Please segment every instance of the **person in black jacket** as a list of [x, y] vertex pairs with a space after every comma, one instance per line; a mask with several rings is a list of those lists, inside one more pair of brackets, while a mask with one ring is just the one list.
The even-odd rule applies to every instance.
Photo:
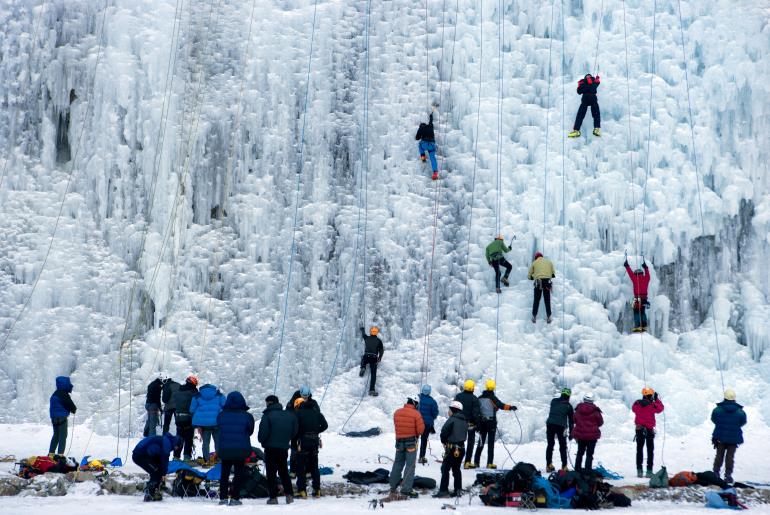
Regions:
[[147, 419], [144, 428], [143, 434], [145, 437], [150, 436], [155, 436], [157, 433], [157, 428], [160, 422], [161, 397], [163, 382], [162, 377], [157, 377], [148, 385], [147, 390], [145, 406], [147, 413]]
[[159, 488], [168, 469], [169, 455], [182, 447], [184, 441], [179, 437], [166, 433], [161, 436], [152, 436], [143, 438], [135, 447], [132, 453], [132, 461], [149, 474], [149, 480], [145, 486], [145, 502], [156, 501], [162, 501], [162, 495]]
[[163, 382], [162, 391], [163, 413], [163, 427], [162, 431], [164, 434], [169, 432], [173, 416], [175, 411], [172, 399], [175, 392], [182, 386], [177, 382], [170, 378], [166, 378]]
[[451, 470], [454, 482], [454, 496], [460, 496], [462, 489], [462, 477], [461, 466], [464, 453], [463, 447], [468, 430], [468, 424], [464, 412], [463, 404], [455, 399], [449, 406], [449, 417], [442, 427], [440, 434], [440, 439], [445, 449], [444, 457], [441, 468], [441, 477], [439, 489], [435, 497], [442, 498], [451, 497], [448, 491], [449, 475]]
[[310, 473], [312, 481], [313, 497], [317, 498], [321, 496], [318, 459], [320, 444], [320, 434], [328, 428], [327, 422], [322, 413], [306, 400], [301, 397], [295, 401], [294, 412], [298, 422], [297, 443], [298, 458], [297, 463], [297, 485], [298, 495], [303, 498], [307, 497], [306, 486], [306, 474]]
[[436, 148], [433, 121], [433, 112], [430, 113], [428, 124], [420, 123], [415, 139], [419, 141], [418, 147], [420, 154], [420, 158], [424, 163], [426, 160], [426, 152], [428, 155], [430, 160], [433, 173], [432, 177], [433, 181], [438, 179], [438, 164], [435, 156]]
[[361, 367], [359, 372], [359, 376], [363, 377], [365, 373], [367, 364], [370, 368], [370, 380], [369, 395], [374, 396], [378, 395], [375, 388], [376, 382], [377, 367], [382, 358], [384, 353], [384, 349], [382, 341], [378, 336], [379, 330], [377, 326], [372, 326], [370, 330], [370, 335], [367, 336], [363, 327], [359, 327], [364, 343], [364, 353], [361, 360]]
[[486, 383], [486, 389], [479, 397], [480, 410], [479, 435], [479, 444], [476, 450], [473, 462], [475, 468], [479, 467], [481, 455], [486, 441], [488, 445], [488, 453], [487, 468], [492, 469], [497, 468], [494, 462], [494, 447], [497, 428], [497, 420], [496, 415], [498, 410], [511, 411], [516, 411], [518, 407], [502, 402], [495, 394], [496, 382], [492, 379], [488, 379]]
[[274, 394], [265, 398], [266, 406], [259, 426], [258, 439], [265, 451], [265, 459], [269, 496], [268, 504], [278, 504], [277, 493], [276, 473], [280, 478], [286, 499], [286, 504], [291, 504], [293, 500], [293, 491], [287, 465], [288, 453], [291, 440], [295, 438], [298, 432], [298, 421], [293, 413], [283, 410], [278, 398]]
[[[294, 411], [294, 407], [296, 400], [301, 398], [310, 407], [311, 407], [320, 413], [320, 407], [316, 401], [312, 398], [312, 394], [310, 388], [304, 384], [300, 389], [295, 391], [290, 400], [286, 405], [285, 409], [288, 411]], [[297, 439], [293, 439], [291, 443], [291, 449], [289, 463], [290, 476], [293, 480], [296, 476], [299, 465], [297, 461], [299, 455], [297, 449], [299, 443]]]
[[[198, 394], [197, 386], [198, 380], [196, 376], [190, 374], [182, 386], [173, 394], [172, 403], [174, 407], [177, 432], [177, 435], [183, 438], [184, 442], [184, 460], [189, 462], [192, 458], [192, 454], [194, 434], [194, 430], [192, 424], [192, 415], [190, 411], [190, 407], [193, 397]], [[180, 451], [175, 448], [174, 455], [174, 459], [179, 459], [180, 455]]]
[[571, 389], [566, 387], [561, 390], [560, 396], [551, 400], [549, 414], [546, 422], [547, 436], [546, 458], [547, 466], [546, 468], [547, 472], [553, 472], [555, 468], [552, 462], [555, 439], [558, 438], [559, 444], [559, 450], [561, 461], [561, 469], [566, 471], [567, 465], [567, 438], [572, 439], [572, 432], [574, 425], [574, 410], [570, 402]]
[[[252, 452], [250, 438], [254, 431], [255, 423], [253, 416], [248, 412], [249, 408], [240, 392], [234, 391], [228, 394], [225, 404], [217, 417], [217, 426], [219, 430], [219, 446], [217, 450], [218, 456], [221, 461], [220, 498], [220, 505], [228, 504], [228, 497], [230, 497], [229, 505], [240, 505], [240, 491], [245, 475], [245, 461]], [[231, 469], [235, 470], [231, 496], [229, 478]]]
[[464, 466], [465, 469], [471, 469], [476, 467], [472, 462], [473, 452], [475, 441], [476, 428], [479, 424], [481, 420], [481, 416], [479, 399], [474, 394], [475, 382], [469, 379], [464, 382], [464, 391], [457, 394], [454, 400], [459, 401], [463, 407], [463, 413], [467, 422], [467, 442], [464, 454], [466, 460]]
[[597, 95], [597, 90], [600, 84], [600, 76], [593, 77], [591, 74], [586, 74], [583, 79], [578, 82], [577, 93], [581, 95], [581, 104], [578, 110], [573, 130], [567, 137], [574, 138], [581, 136], [580, 128], [587, 111], [590, 106], [594, 124], [593, 134], [596, 136], [601, 136], [601, 128], [600, 112]]

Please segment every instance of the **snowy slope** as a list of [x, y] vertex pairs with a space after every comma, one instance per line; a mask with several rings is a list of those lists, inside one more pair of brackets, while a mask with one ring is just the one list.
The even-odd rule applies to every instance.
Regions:
[[[497, 376], [500, 397], [518, 405], [524, 440], [543, 438], [544, 405], [557, 385], [568, 383], [578, 395], [594, 389], [618, 439], [631, 438], [628, 407], [645, 381], [660, 391], [668, 405], [668, 429], [680, 435], [703, 423], [721, 391], [715, 329], [726, 383], [738, 389], [740, 402], [767, 409], [761, 394], [767, 387], [768, 233], [770, 206], [767, 175], [768, 12], [761, 2], [682, 2], [684, 37], [696, 140], [692, 147], [677, 2], [658, 2], [652, 59], [653, 12], [648, 2], [622, 2], [504, 3], [502, 131], [498, 131], [500, 5], [490, 2], [429, 0], [428, 6], [400, 0], [371, 5], [368, 104], [365, 86], [366, 2], [319, 1], [306, 110], [305, 96], [314, 7], [311, 1], [257, 1], [251, 28], [251, 2], [162, 2], [58, 0], [33, 8], [21, 0], [2, 6], [0, 144], [10, 155], [0, 192], [0, 319], [3, 340], [13, 324], [0, 367], [0, 419], [41, 421], [55, 374], [73, 374], [76, 401], [98, 430], [134, 435], [140, 428], [144, 385], [158, 370], [179, 378], [192, 371], [226, 389], [241, 388], [254, 407], [272, 390], [280, 351], [279, 396], [304, 382], [321, 392], [330, 376], [330, 419], [340, 428], [360, 398], [362, 384], [356, 373], [359, 322], [381, 326], [387, 349], [380, 380], [381, 398], [365, 400], [350, 424], [388, 426], [391, 411], [427, 377], [444, 404], [461, 379]], [[650, 336], [628, 336], [630, 286], [621, 267], [625, 249], [635, 265], [641, 252], [654, 267]], [[574, 83], [598, 62], [604, 137], [564, 141], [578, 103]], [[538, 248], [554, 260], [557, 270], [554, 293], [555, 324], [528, 322], [532, 292], [525, 271]], [[433, 185], [417, 160], [413, 132], [433, 102], [439, 103], [438, 134], [444, 180]], [[512, 284], [498, 300], [482, 251], [495, 233], [499, 229], [514, 240]], [[296, 252], [286, 296], [298, 172], [299, 188]], [[13, 325], [40, 272], [55, 225], [57, 231], [41, 278], [20, 321]], [[509, 442], [520, 432], [516, 420], [507, 418], [501, 427]], [[693, 157], [697, 157], [704, 217], [702, 229]], [[437, 194], [439, 199], [434, 251], [432, 215]], [[70, 172], [72, 179], [57, 227], [56, 222]], [[430, 367], [420, 367], [427, 341]], [[630, 81], [626, 85], [625, 23]], [[368, 139], [360, 132], [367, 114]]]

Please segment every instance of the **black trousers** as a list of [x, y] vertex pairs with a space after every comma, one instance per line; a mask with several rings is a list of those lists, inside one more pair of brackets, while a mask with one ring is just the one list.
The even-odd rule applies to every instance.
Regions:
[[368, 364], [370, 368], [370, 385], [369, 390], [371, 391], [375, 390], [377, 370], [378, 364], [378, 356], [374, 354], [364, 354], [361, 361], [361, 366], [363, 370]]
[[488, 453], [487, 464], [494, 464], [494, 448], [497, 426], [496, 420], [489, 420], [487, 421], [482, 421], [479, 427], [479, 442], [475, 454], [474, 464], [480, 464], [480, 459], [486, 441], [488, 448]]
[[601, 128], [601, 117], [597, 98], [595, 98], [587, 102], [582, 100], [577, 113], [574, 126], [574, 130], [580, 130], [582, 123], [587, 112], [588, 107], [590, 106], [594, 124], [594, 128]]
[[68, 432], [68, 421], [67, 417], [58, 417], [52, 419], [53, 434], [49, 446], [49, 454], [55, 452], [60, 455], [64, 455], [66, 451], [66, 443]]
[[[185, 457], [191, 457], [193, 448], [194, 430], [191, 419], [188, 421], [181, 421], [177, 418], [176, 424], [177, 436], [182, 437], [184, 441], [183, 452]], [[177, 460], [180, 456], [180, 451], [175, 451], [174, 456]]]
[[550, 317], [552, 313], [551, 306], [551, 292], [550, 288], [539, 288], [535, 287], [534, 290], [534, 297], [532, 311], [532, 316], [536, 317], [538, 313], [541, 295], [544, 301], [546, 310], [546, 314]]
[[555, 440], [558, 439], [559, 445], [559, 450], [562, 468], [566, 467], [567, 463], [567, 438], [565, 434], [566, 427], [554, 424], [547, 424], [547, 431], [546, 464], [553, 464], [553, 452], [555, 444]]
[[448, 491], [449, 478], [450, 470], [453, 477], [454, 483], [454, 488], [455, 492], [459, 492], [462, 488], [462, 477], [461, 466], [463, 462], [463, 455], [462, 444], [459, 444], [456, 448], [458, 451], [458, 456], [454, 456], [454, 448], [447, 449], [447, 451], [444, 457], [441, 468], [441, 475], [439, 491], [444, 492]]
[[160, 458], [152, 458], [145, 455], [138, 455], [135, 453], [131, 456], [135, 464], [147, 472], [150, 476], [149, 485], [159, 485], [163, 475], [160, 470]]
[[173, 418], [174, 414], [174, 410], [170, 409], [163, 412], [163, 417], [162, 434], [168, 433], [170, 430], [171, 422]]
[[319, 451], [317, 447], [308, 449], [303, 448], [298, 454], [297, 465], [297, 491], [307, 491], [307, 480], [306, 475], [309, 471], [311, 475], [312, 489], [316, 492], [320, 491], [320, 477], [318, 461]]
[[654, 454], [654, 445], [655, 431], [652, 429], [642, 428], [636, 430], [636, 465], [638, 470], [642, 470], [643, 460], [643, 451], [646, 444], [647, 449], [647, 470], [653, 470]]
[[[225, 500], [229, 497], [236, 500], [240, 499], [240, 490], [242, 486], [245, 475], [245, 460], [221, 460], [221, 472], [219, 496], [221, 500]], [[232, 485], [232, 495], [230, 495], [230, 475], [232, 469], [234, 472], [234, 477]]]
[[277, 486], [276, 473], [279, 477], [284, 490], [284, 494], [288, 496], [293, 496], [293, 489], [289, 475], [287, 462], [288, 456], [288, 449], [270, 448], [265, 448], [266, 471], [269, 494], [270, 498], [276, 498], [278, 491]]
[[504, 276], [507, 279], [509, 276], [512, 269], [512, 266], [504, 257], [497, 260], [493, 260], [490, 264], [494, 268], [495, 272], [495, 280], [496, 288], [500, 289], [500, 281], [501, 275], [500, 268], [501, 266], [506, 269]]
[[469, 423], [467, 434], [467, 438], [465, 450], [464, 455], [469, 462], [473, 457], [473, 453], [475, 444], [476, 430], [475, 426], [471, 427]]
[[[597, 442], [597, 440], [577, 440], [577, 452], [575, 464], [575, 470], [592, 470], [592, 466], [593, 456]], [[585, 456], [585, 465], [581, 467], [584, 454]]]
[[434, 426], [426, 426], [421, 436], [419, 454], [419, 458], [425, 458], [427, 450], [427, 445], [429, 438], [430, 434], [434, 432]]

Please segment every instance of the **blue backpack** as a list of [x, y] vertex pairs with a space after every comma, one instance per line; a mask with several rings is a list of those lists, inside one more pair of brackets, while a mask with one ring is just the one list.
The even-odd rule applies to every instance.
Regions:
[[706, 507], [716, 509], [732, 509], [737, 510], [746, 509], [746, 507], [738, 501], [735, 489], [731, 488], [727, 488], [720, 492], [710, 491], [705, 494]]

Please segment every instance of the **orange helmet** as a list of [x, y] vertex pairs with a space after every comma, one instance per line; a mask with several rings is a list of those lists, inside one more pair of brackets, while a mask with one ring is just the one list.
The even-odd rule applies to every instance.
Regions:
[[198, 379], [197, 376], [193, 375], [191, 375], [186, 378], [186, 381], [192, 384], [197, 387], [198, 383]]
[[370, 333], [372, 336], [376, 336], [379, 332], [379, 330], [377, 326], [372, 326], [370, 329]]
[[642, 396], [651, 396], [655, 393], [653, 389], [648, 387], [646, 387], [642, 389]]
[[303, 402], [305, 402], [305, 399], [301, 397], [300, 397], [296, 399], [293, 404], [294, 409], [296, 409], [300, 407]]

